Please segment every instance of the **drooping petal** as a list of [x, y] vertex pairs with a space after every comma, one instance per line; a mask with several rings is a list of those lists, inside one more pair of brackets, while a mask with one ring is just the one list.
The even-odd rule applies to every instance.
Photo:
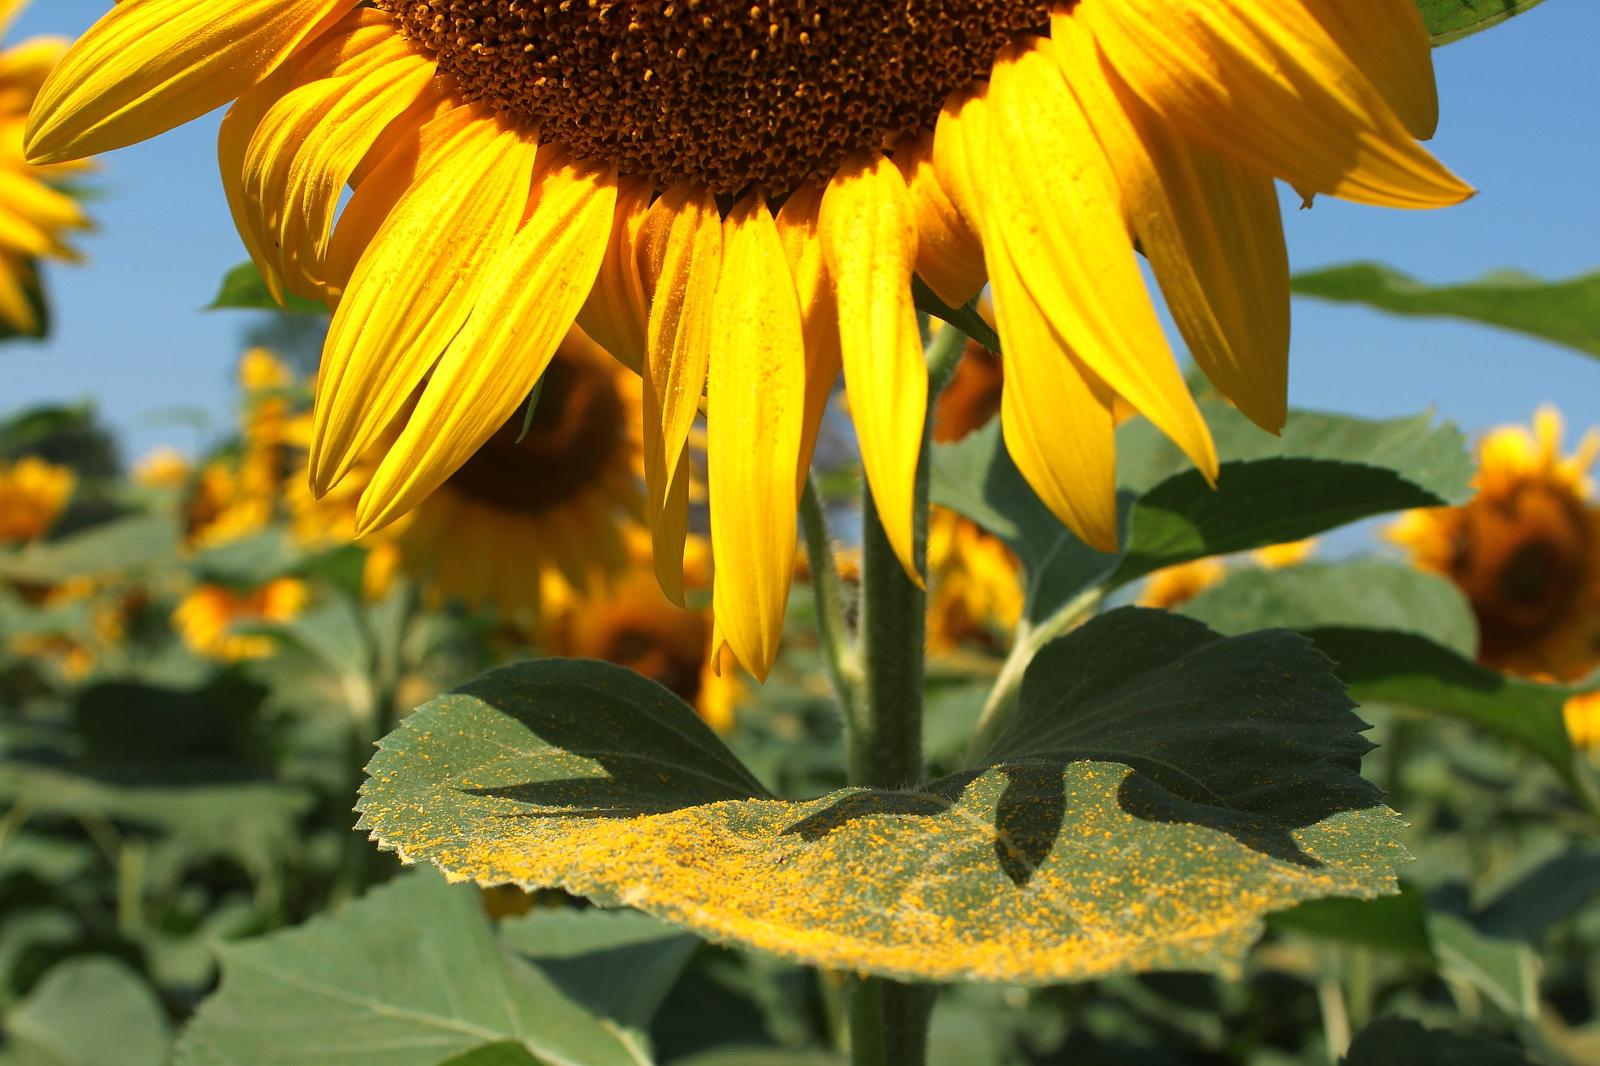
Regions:
[[801, 307], [806, 358], [806, 390], [801, 447], [797, 469], [796, 498], [804, 489], [822, 420], [842, 367], [839, 320], [833, 280], [828, 273], [818, 236], [820, 208], [826, 184], [811, 181], [793, 192], [778, 213], [776, 222]]
[[704, 389], [710, 354], [712, 305], [720, 273], [722, 252], [722, 222], [714, 196], [707, 188], [682, 184], [666, 191], [650, 208], [637, 236], [640, 271], [649, 304], [646, 352], [643, 364], [643, 448], [647, 517], [652, 532], [656, 573], [664, 593], [680, 607], [685, 604], [682, 571], [683, 553], [687, 530], [688, 472], [681, 462]]
[[977, 173], [985, 200], [985, 244], [1003, 243], [1021, 281], [1073, 357], [1165, 432], [1208, 478], [1215, 478], [1218, 462], [1210, 434], [1170, 352], [1134, 258], [1115, 175], [1083, 110], [1063, 79], [1049, 39], [1036, 39], [1029, 47], [1007, 46], [996, 60], [989, 94], [990, 152], [978, 160]]
[[992, 151], [989, 87], [979, 84], [950, 97], [936, 127], [936, 162], [944, 187], [959, 190], [975, 208], [974, 216], [984, 236], [995, 301], [996, 326], [1002, 341], [1005, 387], [1002, 394], [1002, 431], [1008, 451], [1024, 477], [1052, 512], [1085, 542], [1103, 550], [1115, 550], [1117, 539], [1115, 487], [1114, 394], [1073, 358], [1021, 280], [1003, 240], [996, 233], [980, 191], [992, 182], [986, 172]]
[[1302, 0], [1085, 0], [1056, 18], [1084, 19], [1119, 75], [1168, 123], [1219, 151], [1304, 189], [1380, 206], [1423, 208], [1457, 204], [1473, 192], [1416, 143], [1379, 91], [1306, 8]]
[[751, 193], [734, 208], [725, 222], [722, 271], [716, 294], [709, 386], [708, 470], [712, 543], [716, 567], [713, 592], [716, 627], [743, 665], [758, 679], [765, 680], [776, 656], [793, 572], [797, 514], [795, 487], [804, 409], [804, 340], [800, 306], [776, 225], [759, 193]]
[[443, 89], [443, 79], [436, 79], [427, 92], [382, 131], [349, 181], [355, 190], [340, 215], [324, 261], [325, 299], [335, 304], [348, 286], [359, 261], [396, 206], [421, 175], [435, 168], [450, 139], [442, 134], [453, 126], [448, 122], [436, 122], [458, 106]]
[[261, 218], [261, 226], [278, 253], [282, 275], [291, 290], [309, 299], [321, 296], [324, 263], [335, 211], [344, 187], [380, 133], [417, 100], [433, 79], [436, 65], [391, 31], [360, 55], [362, 62], [335, 66], [332, 76], [306, 80], [307, 70], [296, 79], [304, 82], [276, 102], [267, 112], [253, 136], [244, 161], [244, 196]]
[[921, 585], [914, 558], [914, 492], [927, 406], [927, 373], [910, 287], [917, 246], [916, 222], [904, 179], [892, 162], [875, 150], [851, 155], [830, 181], [819, 214], [819, 235], [824, 260], [836, 292], [844, 374], [865, 473], [888, 539], [910, 578]]
[[241, 95], [318, 30], [353, 8], [358, 0], [142, 0], [124, 0], [87, 31], [65, 55], [41, 90], [29, 120], [27, 146], [30, 162], [55, 162], [113, 150], [157, 135], [199, 117]]
[[1430, 40], [1416, 0], [1302, 0], [1342, 50], [1354, 62], [1375, 86], [1413, 137], [1422, 141], [1432, 137], [1438, 124], [1439, 107]]
[[630, 176], [619, 179], [616, 211], [603, 262], [594, 286], [578, 317], [578, 323], [589, 336], [625, 365], [641, 373], [647, 337], [648, 308], [637, 256], [637, 237], [650, 206], [653, 187], [647, 176]]
[[0, 169], [0, 244], [33, 256], [52, 256], [70, 260], [76, 258], [76, 253], [62, 242], [58, 234], [62, 229], [86, 229], [90, 225], [78, 201], [62, 192], [40, 182], [29, 174]]
[[471, 315], [440, 359], [402, 433], [381, 463], [360, 502], [359, 536], [398, 518], [434, 490], [480, 448], [526, 400], [571, 325], [597, 271], [615, 204], [615, 174], [610, 168], [555, 158], [547, 166], [542, 159], [533, 186], [531, 214], [503, 253], [482, 268], [483, 279]]
[[423, 141], [436, 143], [436, 163], [406, 190], [361, 258], [330, 327], [318, 387], [310, 462], [315, 492], [325, 493], [371, 444], [466, 321], [483, 286], [487, 266], [495, 262], [512, 239], [528, 199], [537, 139], [502, 125], [484, 105], [474, 104], [447, 112], [423, 131]]
[[916, 272], [947, 305], [957, 308], [976, 297], [987, 280], [982, 244], [974, 230], [939, 183], [933, 159], [934, 135], [930, 129], [913, 141], [903, 141], [895, 152], [895, 163], [901, 170], [908, 188], [918, 229]]
[[1064, 18], [1056, 24], [1051, 46], [1063, 75], [1093, 127], [1124, 197], [1130, 226], [1139, 238], [1192, 355], [1223, 392], [1262, 427], [1277, 433], [1285, 420], [1289, 334], [1288, 265], [1276, 195], [1271, 179], [1200, 146], [1162, 124], [1101, 60], [1097, 46], [1081, 22]]

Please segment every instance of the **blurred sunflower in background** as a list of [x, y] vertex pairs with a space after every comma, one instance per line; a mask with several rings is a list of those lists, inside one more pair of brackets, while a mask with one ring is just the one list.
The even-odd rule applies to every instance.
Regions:
[[37, 456], [25, 456], [13, 462], [0, 462], [0, 545], [34, 541], [47, 534], [69, 504], [77, 483], [77, 476], [70, 467], [55, 464]]
[[1562, 455], [1563, 420], [1552, 406], [1538, 410], [1530, 427], [1506, 425], [1488, 434], [1478, 447], [1477, 495], [1463, 507], [1411, 510], [1387, 532], [1390, 539], [1405, 549], [1415, 565], [1451, 578], [1468, 597], [1479, 625], [1481, 661], [1490, 667], [1533, 678], [1566, 681], [1582, 676], [1600, 662], [1600, 508], [1592, 503], [1594, 488], [1589, 472], [1600, 449], [1600, 430], [1590, 429], [1572, 454]]
[[[369, 549], [367, 578], [368, 594], [377, 594], [399, 566], [423, 579], [432, 602], [455, 600], [472, 607], [493, 606], [530, 628], [535, 622], [549, 571], [580, 593], [629, 565], [622, 524], [643, 519], [638, 485], [640, 380], [575, 328], [550, 358], [531, 418], [519, 409], [436, 489], [400, 520], [360, 540]], [[357, 508], [365, 482], [382, 467], [391, 438], [382, 440], [336, 491], [318, 500], [299, 475], [288, 485], [295, 526], [303, 542], [314, 545], [355, 539], [361, 532]]]
[[293, 620], [309, 602], [310, 590], [304, 581], [293, 577], [281, 577], [247, 591], [239, 591], [214, 583], [201, 584], [188, 593], [179, 603], [172, 615], [172, 626], [189, 649], [202, 656], [230, 662], [270, 657], [276, 649], [274, 638], [266, 634], [245, 632], [252, 625], [281, 624]]
[[1137, 600], [1138, 605], [1171, 610], [1191, 601], [1205, 591], [1222, 583], [1232, 571], [1242, 566], [1253, 566], [1269, 569], [1282, 569], [1296, 566], [1310, 558], [1316, 548], [1316, 538], [1267, 546], [1240, 556], [1222, 558], [1206, 557], [1158, 570], [1145, 580]]
[[[279, 516], [291, 460], [295, 400], [290, 391], [295, 378], [287, 365], [266, 349], [254, 348], [242, 355], [236, 375], [241, 395], [240, 434], [238, 443], [207, 461], [200, 469], [185, 509], [186, 534], [194, 547], [213, 547], [262, 531]], [[182, 477], [174, 455], [149, 456], [136, 475], [147, 484], [171, 483]]]
[[1437, 110], [1428, 39], [1412, 0], [815, 0], [790, 8], [739, 3], [560, 5], [484, 0], [123, 0], [76, 44], [45, 86], [28, 125], [28, 158], [52, 164], [134, 143], [234, 101], [220, 133], [223, 177], [238, 227], [270, 286], [335, 306], [320, 378], [309, 468], [317, 495], [328, 493], [397, 422], [401, 429], [361, 493], [357, 531], [368, 534], [411, 510], [504, 430], [574, 321], [643, 377], [645, 497], [662, 588], [679, 603], [688, 506], [683, 454], [704, 392], [718, 628], [742, 663], [764, 678], [776, 654], [793, 570], [797, 498], [826, 402], [842, 367], [876, 510], [907, 571], [912, 572], [913, 481], [926, 413], [926, 374], [910, 284], [914, 271], [949, 304], [962, 305], [990, 280], [1007, 371], [1000, 412], [1012, 458], [1048, 505], [1092, 546], [1115, 545], [1113, 405], [1119, 395], [1179, 443], [1208, 477], [1218, 472], [1213, 444], [1165, 341], [1132, 248], [1138, 239], [1195, 358], [1225, 396], [1268, 431], [1284, 423], [1289, 292], [1274, 176], [1302, 192], [1409, 209], [1458, 203], [1472, 191], [1416, 144], [1433, 133]]
[[[32, 166], [25, 157], [23, 146], [25, 123], [42, 85], [69, 45], [63, 38], [37, 37], [0, 51], [0, 328], [0, 332], [42, 337], [49, 323], [38, 270], [38, 259], [78, 262], [79, 254], [65, 242], [69, 233], [93, 228], [78, 202], [64, 186], [64, 181], [89, 169], [89, 164], [81, 159]], [[0, 37], [5, 34], [28, 0], [0, 0]]]

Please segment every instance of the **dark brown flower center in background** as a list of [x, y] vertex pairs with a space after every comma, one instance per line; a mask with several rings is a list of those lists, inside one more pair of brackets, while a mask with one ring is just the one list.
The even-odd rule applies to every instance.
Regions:
[[727, 194], [759, 182], [776, 195], [809, 179], [829, 176], [852, 150], [880, 145], [888, 135], [931, 127], [948, 93], [987, 73], [999, 48], [1017, 31], [1046, 24], [1050, 5], [1033, 0], [377, 0], [400, 19], [403, 32], [436, 54], [442, 69], [455, 75], [467, 95], [541, 125], [542, 140], [563, 142], [580, 157], [614, 163], [623, 174], [648, 174], [659, 188], [692, 179]]
[[506, 511], [537, 515], [577, 497], [585, 489], [600, 483], [623, 441], [625, 412], [621, 398], [607, 371], [585, 359], [565, 355], [558, 351], [545, 373], [544, 384], [526, 437], [519, 442], [526, 411], [520, 408], [446, 483], [466, 495]]

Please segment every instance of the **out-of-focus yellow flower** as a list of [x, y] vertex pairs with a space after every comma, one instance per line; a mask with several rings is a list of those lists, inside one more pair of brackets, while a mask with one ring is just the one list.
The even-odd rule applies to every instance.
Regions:
[[1309, 538], [1304, 540], [1267, 546], [1252, 552], [1251, 559], [1259, 565], [1268, 569], [1280, 569], [1296, 566], [1308, 560], [1315, 551], [1318, 542], [1316, 538]]
[[1219, 584], [1227, 574], [1227, 567], [1218, 558], [1208, 557], [1158, 570], [1148, 577], [1137, 601], [1141, 606], [1171, 609], [1190, 601], [1207, 589]]
[[1571, 455], [1561, 455], [1562, 421], [1553, 406], [1538, 410], [1532, 428], [1511, 425], [1493, 431], [1480, 443], [1475, 499], [1461, 507], [1409, 511], [1386, 534], [1407, 551], [1416, 566], [1445, 575], [1460, 587], [1472, 604], [1481, 637], [1479, 659], [1489, 666], [1524, 676], [1571, 680], [1600, 662], [1600, 510], [1589, 503], [1593, 488], [1588, 472], [1600, 450], [1600, 431], [1590, 430]]
[[295, 413], [290, 399], [278, 393], [293, 382], [293, 373], [273, 353], [257, 348], [244, 353], [237, 373], [244, 400], [241, 418], [242, 443], [240, 453], [211, 460], [202, 470], [188, 508], [189, 541], [197, 547], [215, 547], [262, 531], [277, 517], [290, 467], [290, 449]]
[[[720, 672], [711, 662], [713, 626], [709, 610], [679, 608], [666, 598], [655, 579], [649, 534], [641, 527], [630, 527], [626, 535], [630, 567], [603, 585], [595, 584], [585, 593], [578, 593], [555, 572], [547, 574], [542, 644], [555, 656], [599, 659], [625, 666], [655, 680], [693, 706], [708, 723], [721, 732], [732, 728], [737, 704], [744, 692], [735, 660], [723, 647]], [[703, 538], [691, 535], [685, 540], [684, 587], [692, 593], [708, 591], [711, 581], [710, 548]]]
[[[622, 525], [644, 520], [638, 486], [640, 381], [575, 328], [548, 366], [539, 400], [524, 437], [525, 410], [521, 410], [411, 513], [359, 541], [373, 550], [366, 575], [369, 594], [382, 588], [398, 563], [425, 581], [431, 601], [458, 600], [473, 606], [495, 605], [509, 616], [536, 616], [547, 572], [557, 571], [568, 585], [580, 590], [629, 566]], [[386, 439], [338, 486], [318, 501], [298, 476], [288, 489], [296, 535], [309, 546], [324, 547], [347, 541], [356, 533], [363, 480], [374, 472], [385, 455]], [[376, 554], [383, 544], [398, 545], [398, 554]]]
[[29, 455], [13, 463], [0, 463], [0, 543], [34, 540], [46, 534], [67, 505], [78, 481], [72, 469]]
[[171, 446], [161, 445], [150, 451], [133, 466], [132, 477], [136, 484], [151, 488], [177, 488], [186, 483], [191, 473], [191, 464]]
[[172, 624], [186, 645], [197, 654], [225, 661], [235, 661], [269, 657], [276, 650], [272, 638], [263, 634], [236, 633], [233, 627], [241, 625], [288, 622], [298, 615], [309, 599], [309, 591], [304, 582], [295, 578], [278, 578], [244, 595], [215, 584], [204, 584], [189, 592], [173, 612]]
[[1568, 698], [1563, 707], [1564, 719], [1571, 741], [1576, 748], [1587, 750], [1600, 746], [1600, 691], [1575, 695]]
[[1020, 619], [1024, 600], [1018, 559], [1000, 539], [985, 531], [970, 520], [939, 506], [930, 510], [927, 545], [929, 586], [927, 628], [927, 646], [933, 653], [948, 653], [963, 645], [976, 643], [990, 650], [1002, 647]]
[[[29, 165], [22, 147], [28, 114], [41, 86], [67, 47], [67, 41], [53, 37], [36, 37], [0, 52], [0, 320], [24, 336], [43, 333], [43, 301], [36, 261], [43, 258], [75, 262], [81, 257], [66, 242], [67, 233], [92, 228], [78, 201], [60, 187], [63, 180], [92, 168], [85, 160], [41, 166]], [[10, 0], [0, 4], [0, 33], [4, 33], [26, 3]]]
[[49, 634], [24, 633], [13, 635], [8, 641], [9, 650], [17, 656], [54, 662], [63, 680], [70, 684], [76, 684], [87, 676], [97, 660], [94, 650], [69, 635], [53, 633]]

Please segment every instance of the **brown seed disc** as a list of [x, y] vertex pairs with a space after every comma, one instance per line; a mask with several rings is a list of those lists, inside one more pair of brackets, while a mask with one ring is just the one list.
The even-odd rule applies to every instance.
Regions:
[[519, 409], [446, 483], [465, 495], [505, 511], [539, 515], [580, 495], [584, 490], [600, 484], [624, 440], [624, 404], [608, 374], [597, 365], [558, 352], [545, 372], [544, 383], [527, 436], [519, 442], [526, 412]]
[[932, 126], [948, 92], [987, 74], [997, 51], [1018, 31], [1046, 24], [1050, 5], [1038, 0], [380, 0], [377, 5], [397, 15], [403, 32], [437, 55], [441, 68], [456, 76], [465, 94], [540, 126], [542, 140], [563, 142], [580, 158], [604, 160], [624, 174], [646, 174], [662, 189], [683, 180], [702, 181], [721, 194], [760, 184], [776, 195], [832, 173], [851, 151], [881, 145], [888, 136]]

